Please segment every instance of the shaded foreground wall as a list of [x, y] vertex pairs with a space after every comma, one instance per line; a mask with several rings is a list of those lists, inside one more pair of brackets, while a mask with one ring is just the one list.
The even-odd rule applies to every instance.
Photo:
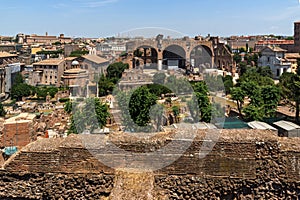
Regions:
[[[164, 194], [164, 199], [297, 199], [300, 195], [300, 138], [279, 138], [270, 132], [262, 132], [250, 130], [231, 130], [223, 131], [212, 152], [203, 159], [199, 159], [199, 153], [205, 133], [204, 131], [199, 131], [198, 135], [191, 146], [179, 160], [168, 166], [152, 173], [154, 177], [154, 193], [160, 192]], [[0, 198], [31, 199], [81, 199], [108, 199], [114, 187], [116, 176], [115, 170], [105, 166], [92, 156], [83, 146], [79, 136], [71, 136], [65, 139], [44, 139], [30, 144], [9, 160], [5, 164], [0, 172]], [[168, 140], [162, 139], [162, 135], [149, 141], [137, 141], [117, 135], [112, 137], [114, 142], [127, 151], [136, 152], [148, 151], [151, 147], [158, 148], [169, 142], [172, 135], [168, 135]], [[179, 148], [186, 141], [175, 141]], [[135, 199], [133, 194], [130, 199]]]

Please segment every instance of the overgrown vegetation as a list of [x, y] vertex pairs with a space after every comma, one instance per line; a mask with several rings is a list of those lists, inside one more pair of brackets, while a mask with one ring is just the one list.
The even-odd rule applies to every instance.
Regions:
[[70, 57], [80, 57], [89, 53], [89, 51], [87, 50], [74, 50], [76, 51], [72, 51], [70, 55]]

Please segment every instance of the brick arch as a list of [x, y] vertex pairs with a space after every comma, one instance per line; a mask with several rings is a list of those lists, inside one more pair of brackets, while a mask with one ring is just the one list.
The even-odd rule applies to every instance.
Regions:
[[[180, 68], [185, 68], [186, 66], [186, 49], [183, 47], [177, 44], [172, 44], [164, 48], [162, 52], [163, 62], [164, 65], [168, 66], [176, 64]], [[172, 62], [173, 64], [171, 64]]]
[[137, 67], [141, 65], [141, 59], [142, 61], [142, 65], [144, 65], [144, 67], [152, 67], [157, 65], [158, 61], [158, 51], [155, 47], [148, 45], [142, 44], [142, 45], [137, 47], [134, 51], [142, 49], [142, 55], [137, 57], [139, 61], [137, 63], [137, 59], [134, 59], [133, 62], [134, 62], [133, 65], [135, 67]]
[[213, 64], [213, 54], [211, 50], [208, 46], [199, 44], [199, 45], [193, 47], [190, 51], [190, 55], [189, 56], [191, 65], [193, 68], [197, 68], [201, 71], [202, 71], [207, 68], [212, 68]]
[[165, 51], [169, 51], [175, 53], [183, 58], [186, 58], [186, 49], [183, 47], [177, 44], [172, 44], [168, 46], [163, 49], [163, 53]]
[[[213, 47], [213, 45], [211, 41], [197, 41], [192, 39], [172, 40], [163, 40], [159, 42], [159, 41], [151, 39], [147, 39], [145, 40], [141, 40], [127, 43], [127, 50], [128, 52], [132, 52], [138, 48], [141, 47], [150, 47], [154, 49], [155, 49], [158, 54], [158, 62], [162, 61], [163, 59], [163, 51], [164, 51], [171, 46], [177, 46], [182, 48], [185, 52], [185, 56], [181, 56], [186, 59], [184, 60], [190, 62], [190, 55], [193, 49], [198, 46], [200, 45], [201, 46], [208, 52], [211, 57], [211, 62], [206, 62], [211, 64], [209, 64], [209, 66], [206, 65], [207, 68], [215, 66], [214, 65], [215, 57], [215, 53]], [[189, 65], [188, 63], [184, 63], [184, 65]]]
[[129, 50], [132, 51], [133, 51], [139, 48], [140, 47], [146, 47], [151, 48], [149, 47], [156, 49], [156, 51], [158, 51], [157, 48], [157, 41], [149, 40], [145, 40], [141, 41], [136, 41], [132, 43], [129, 47]]

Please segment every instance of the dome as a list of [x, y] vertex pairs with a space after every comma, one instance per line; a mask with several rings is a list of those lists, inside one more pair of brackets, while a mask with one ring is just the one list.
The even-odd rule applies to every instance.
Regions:
[[75, 65], [79, 65], [79, 62], [76, 60], [75, 59], [72, 63], [73, 67]]

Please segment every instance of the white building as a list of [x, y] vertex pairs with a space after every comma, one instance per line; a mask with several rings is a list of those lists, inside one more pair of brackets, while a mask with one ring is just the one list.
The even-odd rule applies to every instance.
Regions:
[[287, 50], [285, 50], [279, 47], [271, 47], [270, 46], [263, 48], [261, 51], [261, 56], [258, 61], [258, 66], [269, 66], [271, 69], [272, 70], [274, 79], [279, 79], [280, 76], [285, 72], [291, 72], [292, 63], [287, 60], [285, 56], [285, 54]]

